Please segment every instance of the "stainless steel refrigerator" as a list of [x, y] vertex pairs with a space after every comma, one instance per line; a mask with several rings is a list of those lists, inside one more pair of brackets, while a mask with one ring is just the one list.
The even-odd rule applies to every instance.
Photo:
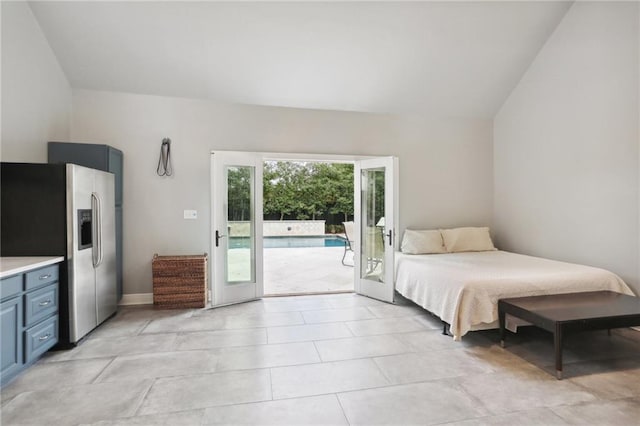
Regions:
[[66, 259], [61, 268], [60, 338], [62, 346], [74, 345], [88, 333], [116, 312], [117, 302], [114, 174], [71, 164], [0, 163], [1, 220], [1, 236], [0, 255], [7, 256], [63, 255]]
[[116, 223], [116, 258], [118, 293], [119, 301], [122, 297], [123, 291], [123, 205], [124, 198], [123, 189], [123, 176], [124, 156], [123, 152], [109, 145], [71, 142], [47, 142], [48, 163], [57, 164], [72, 163], [98, 170], [102, 170], [113, 173], [115, 177], [115, 201]]

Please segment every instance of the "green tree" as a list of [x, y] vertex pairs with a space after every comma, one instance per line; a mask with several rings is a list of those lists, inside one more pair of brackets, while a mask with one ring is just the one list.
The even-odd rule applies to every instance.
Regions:
[[250, 168], [246, 167], [229, 167], [227, 170], [227, 180], [228, 192], [227, 196], [228, 204], [228, 220], [240, 221], [249, 220], [251, 216], [251, 175]]
[[303, 182], [301, 194], [304, 207], [306, 214], [314, 220], [319, 216], [325, 215], [328, 208], [328, 203], [332, 202], [330, 193], [332, 183], [331, 174], [331, 164], [325, 163], [310, 163], [307, 165], [306, 180]]
[[264, 214], [269, 214], [276, 213], [280, 215], [280, 220], [283, 220], [285, 216], [293, 213], [297, 206], [295, 194], [296, 190], [296, 175], [298, 166], [297, 163], [287, 162], [265, 162], [263, 174], [264, 193]]
[[348, 221], [349, 217], [354, 215], [354, 172], [352, 164], [332, 164], [335, 174], [333, 189], [333, 203], [330, 209], [331, 214], [339, 214], [343, 215], [344, 221]]
[[277, 214], [282, 221], [285, 217], [293, 217], [297, 219], [311, 219], [315, 220], [323, 216], [328, 219], [329, 214], [339, 214], [347, 220], [349, 215], [353, 215], [353, 165], [345, 164], [314, 162], [281, 162], [269, 161], [264, 164], [264, 212], [265, 216]]

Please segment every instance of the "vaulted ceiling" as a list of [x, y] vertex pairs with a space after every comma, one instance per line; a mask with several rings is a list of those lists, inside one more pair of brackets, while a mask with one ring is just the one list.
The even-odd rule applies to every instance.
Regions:
[[571, 5], [566, 2], [281, 2], [57, 2], [30, 2], [31, 7], [72, 86], [78, 88], [209, 99], [226, 102], [305, 108], [487, 118], [493, 117]]

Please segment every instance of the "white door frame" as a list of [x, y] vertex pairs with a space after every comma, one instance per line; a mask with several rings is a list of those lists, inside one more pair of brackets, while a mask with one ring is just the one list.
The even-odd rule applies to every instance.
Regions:
[[[395, 278], [395, 251], [397, 247], [398, 213], [398, 157], [377, 157], [356, 162], [356, 166], [354, 170], [354, 187], [355, 195], [354, 199], [355, 245], [354, 251], [355, 287], [356, 293], [390, 303], [394, 302]], [[363, 241], [362, 234], [363, 230], [362, 203], [363, 190], [362, 183], [362, 171], [369, 169], [385, 169], [384, 216], [385, 222], [382, 226], [383, 242], [383, 253], [381, 261], [382, 269], [382, 281], [363, 276], [363, 262], [365, 255], [362, 245]]]
[[[217, 151], [211, 153], [210, 159], [211, 189], [211, 203], [210, 220], [211, 236], [210, 245], [211, 249], [210, 274], [210, 301], [213, 306], [219, 306], [253, 300], [263, 297], [263, 289], [262, 210], [262, 157], [252, 152], [243, 152]], [[232, 284], [228, 285], [229, 264], [227, 262], [230, 227], [228, 225], [227, 175], [229, 167], [241, 167], [251, 169], [251, 204], [253, 208], [250, 213], [249, 249], [251, 254], [249, 258], [250, 266], [250, 273], [248, 277], [236, 277]], [[223, 285], [213, 285], [217, 282], [223, 282]], [[225, 256], [219, 255], [224, 251]]]
[[[274, 152], [236, 151], [213, 150], [209, 152], [211, 157], [210, 176], [210, 241], [211, 265], [215, 262], [214, 242], [215, 240], [215, 230], [213, 220], [214, 204], [216, 197], [214, 184], [213, 161], [213, 153], [227, 153], [250, 154], [258, 156], [262, 162], [267, 161], [297, 161], [320, 162], [347, 163], [355, 163], [358, 161], [392, 156], [378, 155], [374, 156], [368, 155], [351, 155], [296, 153]], [[214, 296], [215, 286], [213, 268], [209, 269], [209, 302], [211, 306], [222, 306], [225, 304], [215, 304]], [[394, 180], [396, 197], [395, 204], [395, 217], [394, 232], [397, 232], [398, 214], [398, 175], [397, 158], [394, 156], [396, 163]], [[359, 240], [359, 206], [354, 206], [354, 221], [356, 225], [357, 234], [356, 239]], [[358, 272], [354, 266], [354, 292]], [[398, 238], [394, 238], [394, 250], [396, 247]], [[258, 232], [262, 233], [261, 228]]]

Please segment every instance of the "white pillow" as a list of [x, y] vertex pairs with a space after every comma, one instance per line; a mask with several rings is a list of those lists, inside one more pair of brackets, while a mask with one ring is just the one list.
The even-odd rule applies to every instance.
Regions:
[[496, 250], [491, 239], [488, 227], [461, 227], [463, 228], [445, 229], [441, 230], [443, 241], [447, 251], [450, 252], [487, 251]]
[[431, 254], [446, 253], [446, 251], [441, 234], [439, 230], [414, 230], [406, 229], [403, 238], [401, 245], [401, 252], [409, 254]]

